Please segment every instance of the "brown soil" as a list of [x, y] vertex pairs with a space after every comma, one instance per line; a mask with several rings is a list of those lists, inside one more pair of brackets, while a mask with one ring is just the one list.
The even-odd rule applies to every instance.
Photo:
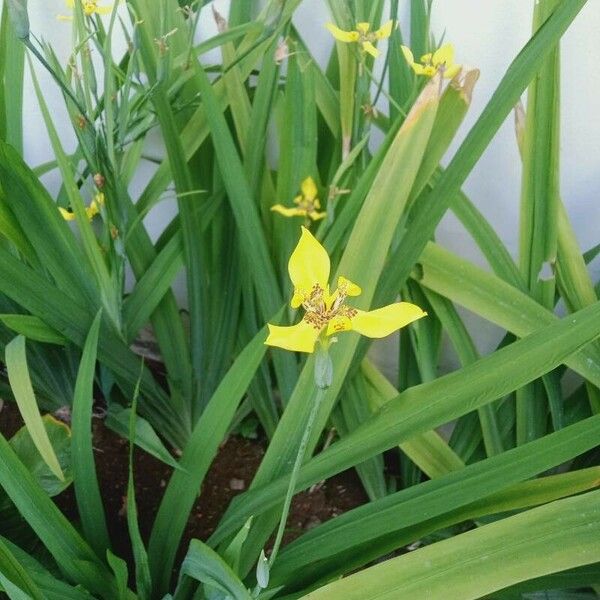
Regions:
[[[222, 445], [203, 483], [200, 495], [191, 513], [181, 546], [182, 555], [192, 538], [207, 539], [214, 530], [232, 498], [248, 488], [265, 452], [266, 440], [249, 440], [239, 436], [231, 436]], [[104, 503], [109, 530], [116, 554], [130, 561], [131, 555], [126, 523], [125, 498], [128, 474], [128, 443], [106, 427], [100, 419], [94, 419], [93, 436], [97, 471]], [[284, 542], [298, 537], [302, 532], [366, 502], [367, 498], [354, 469], [333, 477], [316, 489], [298, 494], [293, 501]], [[157, 509], [173, 469], [137, 448], [134, 455], [134, 469], [137, 505], [142, 536], [147, 541]], [[22, 424], [18, 410], [6, 402], [0, 416], [0, 431], [9, 438]], [[55, 499], [58, 506], [69, 519], [76, 522], [78, 517], [72, 486]]]

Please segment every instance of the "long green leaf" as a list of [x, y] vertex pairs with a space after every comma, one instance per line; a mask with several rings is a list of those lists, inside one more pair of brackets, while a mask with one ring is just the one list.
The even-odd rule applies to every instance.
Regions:
[[190, 577], [216, 588], [232, 600], [251, 600], [252, 596], [229, 566], [215, 551], [199, 540], [192, 540], [181, 569], [181, 575]]
[[93, 389], [99, 333], [102, 315], [101, 310], [92, 323], [84, 346], [75, 388], [72, 410], [72, 461], [75, 493], [84, 535], [99, 556], [103, 558], [110, 546], [105, 514], [99, 487], [94, 459], [92, 432]]
[[26, 351], [26, 339], [22, 336], [18, 336], [5, 348], [5, 360], [10, 384], [20, 412], [27, 427], [33, 441], [41, 456], [55, 476], [62, 481], [64, 477], [60, 464], [47, 434], [37, 403], [29, 375]]
[[[364, 590], [369, 590], [370, 596], [383, 600], [394, 600], [401, 597], [425, 597], [433, 599], [468, 600], [479, 598], [498, 589], [535, 577], [594, 562], [600, 551], [600, 490], [572, 498], [561, 500], [500, 521], [386, 562], [319, 589], [303, 597], [310, 600], [342, 598], [346, 600], [364, 598]], [[465, 567], [470, 575], [465, 577]]]

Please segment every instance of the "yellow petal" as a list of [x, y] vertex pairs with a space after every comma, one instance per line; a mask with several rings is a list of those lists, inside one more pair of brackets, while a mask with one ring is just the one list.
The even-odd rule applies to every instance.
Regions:
[[94, 200], [98, 205], [99, 206], [104, 206], [105, 204], [105, 196], [103, 192], [99, 192], [94, 196]]
[[57, 20], [66, 21], [73, 21], [73, 17], [71, 16], [61, 15], [57, 15]]
[[382, 308], [367, 312], [358, 310], [356, 315], [351, 318], [352, 325], [352, 329], [363, 335], [373, 338], [381, 338], [386, 336], [416, 320], [426, 315], [422, 309], [411, 303], [402, 302], [389, 305]]
[[352, 324], [350, 318], [342, 315], [338, 315], [329, 321], [326, 333], [328, 337], [329, 336], [346, 331], [352, 330]]
[[323, 247], [305, 227], [302, 227], [302, 232], [301, 237], [289, 260], [288, 269], [291, 280], [297, 293], [304, 294], [309, 294], [316, 283], [324, 290], [327, 290], [330, 270], [330, 260], [326, 251]]
[[281, 214], [286, 217], [306, 216], [307, 212], [306, 210], [297, 208], [290, 207], [286, 207], [280, 204], [276, 204], [271, 207], [271, 211], [277, 212], [277, 213]]
[[71, 221], [75, 220], [75, 215], [74, 213], [67, 210], [62, 207], [58, 207], [61, 214], [65, 221]]
[[316, 221], [321, 220], [326, 217], [327, 213], [325, 212], [312, 211], [307, 215], [309, 216], [311, 220]]
[[362, 34], [365, 35], [367, 34], [370, 28], [370, 23], [366, 22], [360, 22], [356, 24], [357, 31]]
[[422, 74], [429, 77], [432, 77], [437, 73], [437, 69], [434, 67], [429, 65], [422, 68]]
[[351, 297], [360, 295], [362, 293], [362, 289], [356, 284], [344, 277], [340, 276], [338, 279], [338, 290], [346, 294], [346, 296], [351, 296]]
[[291, 301], [290, 304], [292, 308], [299, 308], [302, 304], [304, 302], [305, 298], [304, 294], [297, 291], [294, 291], [294, 293]]
[[356, 31], [352, 31], [348, 32], [340, 29], [332, 23], [327, 23], [326, 26], [336, 40], [348, 43], [352, 42], [356, 42], [360, 38], [360, 34]]
[[302, 183], [301, 186], [301, 190], [303, 195], [305, 199], [312, 200], [316, 198], [318, 192], [317, 187], [312, 177], [308, 176]]
[[279, 347], [287, 350], [312, 353], [314, 350], [315, 343], [319, 335], [320, 331], [304, 320], [296, 325], [287, 327], [268, 324], [269, 334], [265, 342], [266, 345]]
[[431, 62], [436, 67], [443, 65], [449, 66], [453, 64], [454, 60], [454, 50], [453, 45], [449, 43], [444, 45], [434, 52]]
[[410, 48], [406, 47], [408, 46], [401, 45], [401, 49], [406, 61], [410, 66], [414, 68], [415, 63], [414, 56]]
[[377, 58], [378, 57], [380, 53], [377, 49], [371, 42], [365, 41], [366, 42], [362, 42], [362, 49], [369, 54], [375, 58]]
[[451, 79], [455, 77], [461, 70], [462, 66], [460, 65], [454, 65], [444, 70], [444, 77], [448, 79]]
[[375, 33], [376, 39], [384, 39], [390, 37], [393, 29], [393, 20], [390, 20], [386, 23], [379, 29]]
[[113, 9], [113, 5], [108, 5], [110, 6], [98, 7], [97, 7], [95, 11], [97, 14], [104, 15], [109, 14], [111, 13]]
[[89, 221], [91, 221], [95, 216], [99, 214], [100, 211], [98, 206], [96, 202], [94, 201], [93, 200], [89, 207], [86, 208], [86, 214]]
[[427, 53], [420, 57], [420, 62], [425, 63], [431, 63], [432, 59], [432, 53]]

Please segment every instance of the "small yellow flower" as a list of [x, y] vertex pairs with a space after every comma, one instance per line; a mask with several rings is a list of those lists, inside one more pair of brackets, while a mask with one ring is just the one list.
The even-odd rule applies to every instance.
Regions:
[[[95, 14], [104, 15], [111, 13], [113, 5], [105, 6], [99, 6], [98, 0], [77, 0], [81, 3], [84, 15], [91, 16]], [[76, 0], [64, 0], [67, 7], [73, 10], [75, 7]], [[60, 15], [58, 18], [62, 20], [72, 20], [72, 16], [66, 16]]]
[[363, 51], [371, 55], [376, 58], [379, 54], [379, 50], [375, 47], [373, 42], [390, 37], [393, 27], [393, 22], [391, 19], [379, 29], [375, 31], [370, 31], [370, 24], [366, 22], [360, 22], [356, 24], [356, 30], [350, 31], [345, 31], [340, 29], [332, 23], [327, 23], [326, 26], [336, 40], [347, 43], [359, 43]]
[[309, 176], [301, 183], [301, 194], [295, 197], [293, 201], [296, 207], [286, 207], [280, 204], [272, 205], [271, 210], [280, 214], [286, 217], [291, 217], [300, 216], [308, 218], [314, 221], [321, 220], [326, 216], [326, 212], [319, 212], [321, 205], [317, 196], [318, 192], [317, 187], [313, 179]]
[[330, 259], [326, 251], [307, 229], [302, 226], [302, 235], [290, 258], [288, 268], [290, 277], [294, 286], [294, 292], [291, 302], [293, 308], [304, 307], [305, 313], [300, 323], [293, 326], [277, 326], [269, 324], [269, 334], [265, 344], [293, 351], [312, 353], [318, 338], [352, 330], [372, 338], [384, 337], [426, 315], [418, 306], [404, 302], [396, 303], [371, 311], [362, 311], [345, 304], [346, 298], [361, 295], [361, 288], [344, 277], [338, 277], [337, 290], [329, 294]]
[[428, 77], [432, 77], [438, 72], [442, 73], [443, 77], [450, 79], [455, 77], [462, 67], [454, 63], [454, 47], [449, 43], [442, 46], [433, 53], [428, 53], [422, 56], [419, 63], [415, 62], [412, 51], [407, 46], [401, 46], [402, 51], [406, 60], [409, 65], [417, 75], [423, 75]]
[[[96, 215], [100, 214], [100, 209], [105, 203], [105, 197], [103, 193], [99, 191], [95, 196], [91, 203], [86, 209], [86, 216], [90, 222]], [[59, 210], [64, 219], [68, 221], [72, 221], [75, 220], [75, 214], [72, 212], [62, 207], [59, 207]]]

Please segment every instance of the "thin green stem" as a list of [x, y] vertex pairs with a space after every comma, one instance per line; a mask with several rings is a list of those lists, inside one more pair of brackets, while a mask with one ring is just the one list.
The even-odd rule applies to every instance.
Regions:
[[287, 490], [282, 513], [274, 545], [269, 560], [270, 569], [274, 563], [280, 547], [282, 540], [288, 515], [298, 478], [299, 471], [304, 459], [308, 443], [321, 402], [326, 392], [327, 388], [317, 387], [317, 391], [299, 447], [291, 474]]

